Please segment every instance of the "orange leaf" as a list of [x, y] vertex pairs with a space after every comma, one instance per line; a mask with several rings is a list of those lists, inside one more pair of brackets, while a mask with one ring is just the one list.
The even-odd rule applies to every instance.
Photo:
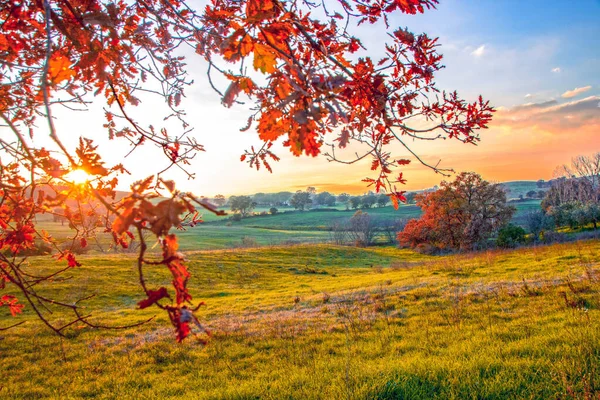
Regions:
[[254, 61], [253, 63], [255, 70], [259, 70], [264, 73], [273, 73], [277, 71], [276, 65], [277, 63], [277, 57], [269, 47], [265, 45], [259, 43], [255, 43], [254, 48]]
[[75, 72], [69, 67], [72, 63], [70, 59], [64, 56], [60, 55], [54, 57], [49, 60], [49, 64], [48, 73], [51, 84], [54, 85], [75, 76]]

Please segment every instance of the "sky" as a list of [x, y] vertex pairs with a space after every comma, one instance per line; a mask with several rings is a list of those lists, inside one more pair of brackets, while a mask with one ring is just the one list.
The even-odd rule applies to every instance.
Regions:
[[[415, 33], [426, 32], [429, 36], [440, 37], [444, 68], [436, 77], [439, 89], [455, 90], [468, 101], [474, 101], [480, 94], [498, 109], [488, 130], [480, 132], [481, 141], [478, 146], [465, 145], [457, 141], [414, 143], [413, 148], [427, 161], [460, 171], [474, 171], [491, 181], [550, 179], [556, 166], [569, 162], [573, 156], [600, 152], [600, 0], [555, 1], [521, 0], [441, 0], [438, 8], [418, 16], [396, 15], [389, 21], [392, 27], [406, 27]], [[193, 181], [175, 170], [170, 173], [181, 189], [208, 196], [299, 190], [313, 185], [319, 191], [362, 193], [369, 190], [361, 180], [369, 175], [369, 161], [348, 166], [329, 162], [322, 157], [293, 157], [286, 148], [276, 145], [275, 150], [282, 160], [273, 165], [274, 173], [252, 170], [239, 159], [246, 148], [261, 144], [254, 130], [240, 132], [249, 115], [246, 106], [225, 108], [207, 82], [205, 63], [192, 55], [188, 61], [188, 67], [195, 84], [188, 89], [183, 105], [194, 130], [192, 134], [207, 149], [195, 158], [188, 169], [197, 176]], [[68, 133], [72, 144], [79, 135], [96, 138], [107, 137], [100, 105], [95, 103], [88, 112], [75, 113], [65, 110], [56, 113], [59, 129]], [[124, 165], [139, 177], [159, 171], [165, 163], [156, 151], [146, 147], [124, 159]], [[444, 178], [414, 161], [403, 172], [408, 181], [403, 190], [417, 190], [438, 184]], [[359, 55], [377, 57], [386, 38], [383, 25], [363, 26], [356, 32], [369, 51]], [[160, 126], [164, 122], [156, 117], [163, 104], [148, 99], [132, 113], [138, 120]], [[120, 162], [129, 149], [100, 138], [99, 144], [108, 164]], [[396, 146], [394, 156], [407, 157], [406, 151]], [[122, 185], [126, 186], [131, 178], [125, 178]]]

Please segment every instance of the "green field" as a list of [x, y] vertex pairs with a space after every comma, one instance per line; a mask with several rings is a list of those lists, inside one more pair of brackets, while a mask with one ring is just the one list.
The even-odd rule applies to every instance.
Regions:
[[[600, 393], [600, 241], [591, 241], [506, 251], [435, 257], [389, 247], [363, 249], [318, 245], [187, 253], [193, 275], [190, 285], [195, 301], [207, 301], [197, 316], [214, 332], [207, 346], [201, 345], [202, 334], [178, 345], [165, 315], [158, 313], [156, 319], [140, 327], [121, 330], [93, 330], [75, 325], [64, 341], [36, 322], [29, 307], [24, 313], [25, 324], [0, 333], [0, 398], [13, 399], [53, 398], [226, 399], [300, 399], [545, 398], [596, 398]], [[72, 302], [88, 294], [97, 294], [84, 303], [95, 322], [121, 324], [141, 321], [156, 314], [157, 309], [135, 310], [135, 304], [143, 298], [133, 267], [133, 255], [93, 255], [79, 257], [84, 265], [71, 271], [72, 279], [54, 282], [41, 290], [52, 297]], [[171, 282], [164, 270], [147, 269], [152, 288]], [[49, 269], [46, 259], [30, 258], [30, 273]], [[57, 310], [52, 318], [66, 322], [69, 317]], [[0, 327], [16, 321], [2, 313]]]
[[[342, 209], [338, 211], [294, 211], [290, 210], [274, 215], [253, 216], [234, 222], [227, 217], [219, 217], [207, 212], [204, 217], [205, 222], [194, 227], [179, 231], [181, 248], [185, 251], [208, 250], [288, 244], [309, 243], [322, 243], [329, 242], [331, 238], [328, 230], [335, 221], [348, 221], [356, 211]], [[376, 221], [418, 218], [421, 210], [415, 205], [405, 205], [396, 210], [391, 206], [366, 210]], [[52, 221], [46, 216], [41, 216], [38, 227], [48, 232], [58, 239], [62, 239], [72, 234], [68, 227]], [[518, 209], [513, 219], [514, 223], [523, 224], [526, 213], [532, 210], [539, 209], [539, 199], [512, 203]], [[110, 235], [98, 233], [98, 244], [92, 239], [90, 249], [94, 252], [109, 251], [112, 240]]]
[[[212, 222], [207, 222], [207, 225], [225, 225], [230, 222], [232, 226], [242, 226], [258, 228], [294, 230], [327, 230], [333, 222], [350, 219], [357, 210], [346, 210], [341, 208], [336, 211], [331, 211], [327, 210], [323, 211], [318, 210], [296, 211], [291, 210], [274, 215], [254, 216], [242, 219], [241, 221], [231, 221], [228, 219], [222, 219]], [[408, 219], [418, 217], [421, 213], [420, 208], [414, 205], [405, 205], [396, 210], [391, 206], [376, 208], [366, 209], [362, 212], [366, 212], [377, 220], [386, 219]]]
[[535, 191], [537, 192], [541, 190], [546, 190], [548, 189], [538, 188], [537, 185], [537, 181], [510, 181], [500, 183], [508, 189], [507, 197], [510, 199], [515, 199], [521, 196], [526, 197], [526, 194], [530, 191]]
[[[340, 209], [336, 211], [320, 211], [316, 210], [302, 211], [289, 211], [271, 215], [254, 216], [242, 219], [241, 221], [232, 221], [225, 217], [221, 217], [216, 220], [207, 220], [205, 226], [218, 225], [244, 226], [246, 227], [270, 229], [297, 230], [327, 230], [333, 222], [346, 220], [350, 219], [357, 210], [350, 210]], [[366, 212], [376, 220], [408, 219], [417, 218], [422, 214], [420, 208], [414, 205], [403, 205], [397, 210], [390, 206], [367, 209], [361, 211]], [[540, 208], [540, 200], [526, 200], [511, 203], [517, 210], [514, 216], [515, 219], [522, 219], [527, 212]]]

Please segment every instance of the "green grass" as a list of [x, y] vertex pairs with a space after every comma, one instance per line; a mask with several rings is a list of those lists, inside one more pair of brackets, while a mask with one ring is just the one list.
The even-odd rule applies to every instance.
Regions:
[[[315, 210], [301, 211], [290, 211], [279, 213], [275, 215], [257, 216], [248, 217], [238, 221], [220, 220], [209, 224], [223, 225], [230, 223], [234, 226], [241, 226], [271, 229], [300, 230], [327, 230], [333, 222], [350, 219], [357, 210], [349, 210], [341, 209], [337, 211], [319, 211]], [[392, 206], [362, 210], [377, 219], [405, 219], [418, 217], [421, 213], [420, 208], [413, 205], [405, 205], [396, 210]]]
[[[330, 236], [327, 230], [336, 221], [348, 221], [356, 211], [352, 210], [328, 211], [316, 211], [290, 211], [274, 215], [258, 216], [245, 218], [240, 221], [232, 221], [225, 217], [218, 217], [210, 213], [206, 213], [205, 218], [206, 222], [179, 232], [181, 248], [186, 251], [223, 249], [259, 245], [257, 246], [288, 244], [293, 243], [322, 243], [330, 241]], [[385, 220], [418, 218], [421, 212], [417, 206], [401, 206], [397, 211], [391, 206], [366, 210], [377, 221]], [[57, 239], [63, 240], [73, 235], [66, 225], [62, 225], [58, 222], [52, 222], [46, 215], [42, 215], [38, 222], [38, 228], [46, 231]], [[529, 200], [512, 204], [518, 209], [513, 219], [514, 223], [523, 225], [525, 216], [528, 211], [539, 208], [539, 200]], [[90, 248], [93, 252], [108, 251], [112, 243], [112, 238], [109, 234], [98, 233], [98, 241], [90, 240]]]
[[[60, 340], [37, 322], [28, 308], [23, 317], [28, 323], [0, 334], [0, 397], [13, 399], [62, 398], [326, 399], [517, 398], [596, 398], [600, 392], [600, 241], [590, 241], [552, 246], [437, 257], [386, 247], [364, 249], [318, 245], [187, 253], [193, 278], [190, 282], [195, 301], [207, 301], [197, 316], [215, 333], [207, 346], [200, 344], [201, 335], [177, 344], [165, 315], [135, 329], [96, 331], [75, 326], [67, 340]], [[131, 256], [81, 256], [84, 265], [71, 271], [73, 278], [41, 288], [49, 295], [71, 301], [90, 293], [98, 294], [84, 303], [96, 322], [111, 324], [132, 323], [153, 316], [157, 310], [135, 310], [135, 303], [142, 299]], [[166, 272], [148, 267], [148, 278], [153, 288], [171, 281]], [[31, 258], [31, 272], [51, 268], [46, 259]], [[15, 320], [1, 314], [0, 327]], [[67, 316], [57, 311], [53, 318], [67, 321]]]
[[[350, 219], [357, 210], [350, 210], [340, 209], [337, 211], [318, 211], [314, 210], [302, 211], [288, 211], [274, 215], [254, 216], [243, 219], [239, 221], [232, 221], [227, 218], [223, 218], [216, 220], [207, 221], [206, 225], [221, 225], [242, 226], [252, 228], [289, 230], [307, 230], [311, 231], [326, 230], [330, 227], [332, 223]], [[397, 211], [391, 206], [371, 208], [361, 211], [366, 212], [376, 220], [407, 219], [418, 218], [421, 214], [420, 208], [414, 205], [402, 205]], [[540, 208], [540, 200], [526, 200], [511, 203], [517, 210], [513, 219], [517, 223], [523, 219], [527, 212]]]
[[517, 198], [521, 195], [526, 198], [526, 195], [529, 191], [533, 191], [537, 192], [541, 190], [547, 190], [547, 188], [537, 188], [537, 181], [512, 181], [508, 182], [502, 182], [501, 184], [506, 187], [509, 191], [507, 197], [512, 199]]

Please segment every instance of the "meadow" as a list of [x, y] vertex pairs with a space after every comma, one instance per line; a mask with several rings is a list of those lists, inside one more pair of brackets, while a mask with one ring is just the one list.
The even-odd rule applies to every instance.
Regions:
[[[245, 247], [284, 245], [307, 243], [323, 243], [331, 241], [329, 230], [334, 222], [348, 221], [357, 210], [347, 210], [342, 205], [335, 210], [320, 210], [298, 211], [288, 208], [275, 215], [260, 215], [248, 217], [238, 221], [233, 221], [227, 216], [216, 216], [208, 211], [203, 214], [204, 223], [178, 231], [182, 251], [227, 249]], [[376, 221], [389, 221], [397, 219], [405, 219], [418, 218], [421, 213], [420, 208], [414, 205], [401, 205], [397, 211], [391, 206], [364, 210]], [[38, 226], [56, 238], [61, 240], [74, 234], [66, 225], [52, 221], [48, 215], [41, 215], [38, 220]], [[528, 211], [539, 209], [540, 200], [528, 200], [512, 204], [518, 209], [513, 218], [513, 223], [522, 224]], [[90, 240], [89, 252], [101, 253], [110, 249], [112, 242], [112, 236], [98, 231], [97, 240]], [[384, 243], [387, 238], [381, 237], [378, 242]], [[257, 208], [257, 213], [265, 209]]]
[[[91, 293], [96, 295], [83, 303], [95, 322], [116, 325], [139, 322], [156, 315], [155, 319], [139, 327], [116, 330], [94, 330], [75, 325], [62, 340], [37, 322], [28, 308], [24, 313], [25, 324], [0, 333], [0, 397], [9, 399], [70, 398], [312, 399], [533, 398], [596, 398], [600, 393], [600, 240], [517, 249], [441, 256], [429, 256], [391, 247], [360, 248], [325, 245], [276, 246], [258, 249], [217, 250], [187, 253], [193, 277], [190, 284], [194, 300], [208, 303], [196, 314], [214, 334], [204, 346], [205, 335], [200, 332], [178, 345], [166, 316], [153, 309], [136, 310], [136, 303], [143, 298], [133, 267], [133, 255], [80, 255], [83, 266], [71, 270], [71, 279], [54, 282], [42, 289], [50, 296], [72, 302]], [[170, 278], [163, 270], [148, 269], [148, 279], [153, 286], [168, 285]], [[47, 259], [31, 257], [29, 271], [33, 273], [48, 269]], [[15, 320], [3, 314], [0, 318], [0, 327]], [[68, 316], [57, 311], [52, 319], [66, 321]]]

